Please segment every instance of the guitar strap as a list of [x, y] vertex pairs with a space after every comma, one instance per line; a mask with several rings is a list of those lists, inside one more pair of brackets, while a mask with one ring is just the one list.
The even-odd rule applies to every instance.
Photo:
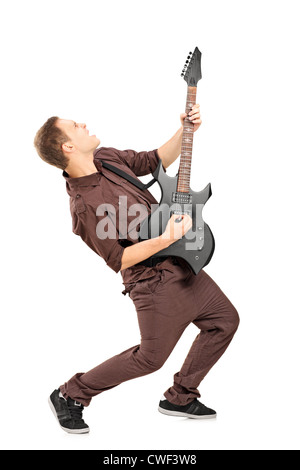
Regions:
[[150, 186], [156, 182], [156, 179], [154, 178], [149, 182], [146, 184], [144, 184], [140, 181], [127, 174], [127, 173], [106, 162], [101, 159], [100, 159], [103, 166], [105, 168], [117, 174], [127, 180], [131, 183], [136, 186], [140, 189], [143, 190], [147, 190]]

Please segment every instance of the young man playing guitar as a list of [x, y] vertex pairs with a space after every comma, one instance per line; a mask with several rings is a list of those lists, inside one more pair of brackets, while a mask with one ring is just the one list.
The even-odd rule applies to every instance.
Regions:
[[55, 117], [49, 118], [37, 133], [34, 142], [39, 156], [48, 163], [62, 169], [70, 202], [74, 233], [78, 235], [116, 272], [121, 272], [125, 288], [123, 295], [128, 293], [136, 308], [141, 336], [140, 343], [104, 362], [88, 372], [76, 374], [52, 393], [49, 399], [50, 406], [62, 428], [69, 433], [89, 433], [89, 428], [82, 418], [83, 407], [89, 405], [93, 397], [124, 382], [156, 371], [164, 364], [186, 327], [192, 322], [202, 331], [197, 336], [181, 369], [174, 376], [174, 383], [164, 393], [159, 404], [159, 411], [166, 414], [194, 418], [210, 418], [216, 416], [216, 412], [199, 402], [200, 393], [197, 388], [210, 369], [225, 351], [238, 327], [239, 319], [236, 309], [212, 279], [202, 270], [196, 275], [182, 258], [171, 256], [152, 259], [152, 255], [178, 241], [191, 229], [192, 221], [188, 214], [183, 214], [180, 222], [174, 213], [170, 218], [164, 233], [157, 237], [142, 241], [130, 236], [130, 229], [121, 238], [120, 221], [116, 222], [116, 237], [100, 238], [96, 226], [107, 217], [107, 212], [99, 214], [98, 208], [102, 203], [120, 213], [120, 195], [127, 198], [127, 208], [136, 203], [143, 204], [149, 215], [151, 204], [158, 204], [150, 192], [141, 190], [117, 174], [110, 171], [102, 165], [102, 159], [135, 178], [153, 173], [160, 161], [165, 170], [180, 154], [184, 120], [193, 123], [195, 132], [201, 124], [199, 105], [195, 104], [189, 112], [180, 115], [182, 126], [168, 142], [159, 148], [148, 152], [122, 151], [112, 148], [98, 147], [101, 141], [94, 135], [90, 135], [85, 124]]

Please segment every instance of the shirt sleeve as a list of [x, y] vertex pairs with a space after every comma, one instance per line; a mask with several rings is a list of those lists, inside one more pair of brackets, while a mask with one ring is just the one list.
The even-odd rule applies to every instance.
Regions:
[[91, 214], [92, 208], [87, 208], [86, 211], [79, 214], [74, 213], [72, 216], [73, 218], [73, 232], [81, 237], [84, 242], [96, 253], [101, 257], [102, 257], [108, 266], [117, 273], [121, 270], [122, 258], [123, 252], [126, 246], [125, 240], [119, 240], [117, 231], [115, 231], [115, 238], [108, 238], [102, 239], [97, 236], [97, 224], [101, 221], [101, 217]]
[[[131, 169], [136, 176], [143, 176], [154, 172], [158, 165], [161, 160], [158, 154], [157, 149], [150, 151], [145, 151], [137, 152], [133, 150], [128, 149], [123, 151], [118, 151], [119, 156], [122, 161]], [[163, 165], [164, 172], [166, 170]]]

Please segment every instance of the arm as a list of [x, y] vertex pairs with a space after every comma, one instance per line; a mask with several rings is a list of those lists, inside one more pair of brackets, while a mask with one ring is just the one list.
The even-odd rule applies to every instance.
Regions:
[[146, 240], [141, 242], [137, 243], [125, 248], [123, 253], [122, 260], [121, 270], [125, 269], [138, 263], [150, 257], [157, 252], [166, 248], [170, 245], [170, 241], [164, 239], [160, 236], [155, 238]]
[[192, 219], [187, 214], [183, 214], [181, 222], [175, 224], [175, 220], [179, 215], [172, 215], [163, 234], [155, 238], [146, 240], [135, 244], [125, 248], [121, 260], [121, 270], [125, 269], [138, 263], [150, 257], [154, 254], [166, 248], [184, 235], [192, 226]]
[[181, 127], [170, 140], [160, 147], [158, 148], [157, 152], [162, 161], [163, 166], [166, 168], [172, 164], [177, 158], [180, 154], [181, 150], [181, 146], [183, 130], [183, 127]]
[[[181, 148], [183, 129], [183, 123], [188, 114], [184, 113], [180, 115], [182, 127], [176, 132], [172, 138], [163, 145], [158, 148], [157, 152], [159, 156], [162, 161], [164, 167], [166, 168], [170, 165], [177, 159], [181, 152]], [[194, 124], [194, 132], [199, 128], [202, 122], [200, 115], [200, 108], [199, 104], [195, 104], [192, 109], [189, 113], [188, 119]]]

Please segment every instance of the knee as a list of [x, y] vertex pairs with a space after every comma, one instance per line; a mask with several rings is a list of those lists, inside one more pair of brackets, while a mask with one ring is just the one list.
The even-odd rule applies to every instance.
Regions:
[[157, 356], [148, 355], [144, 356], [144, 366], [147, 371], [147, 373], [152, 373], [159, 370], [164, 364], [166, 360], [165, 357], [161, 356]]
[[149, 373], [152, 373], [157, 371], [163, 366], [165, 362], [164, 358], [159, 358], [152, 361], [148, 362]]

